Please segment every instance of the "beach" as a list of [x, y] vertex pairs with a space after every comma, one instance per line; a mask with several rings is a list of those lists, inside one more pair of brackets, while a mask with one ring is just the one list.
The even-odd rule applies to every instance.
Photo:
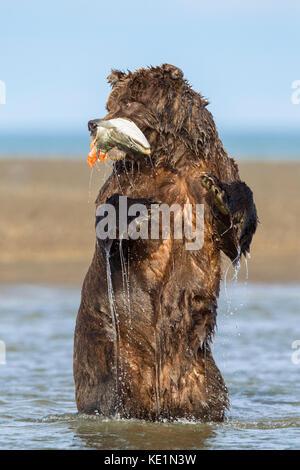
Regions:
[[[2, 158], [0, 162], [0, 197], [1, 205], [0, 248], [0, 283], [55, 284], [80, 285], [91, 261], [95, 244], [94, 217], [94, 201], [101, 186], [110, 172], [109, 164], [105, 163], [94, 169], [92, 174], [85, 160], [48, 159], [44, 160]], [[240, 161], [239, 165], [241, 178], [252, 188], [258, 212], [260, 223], [251, 248], [251, 257], [248, 261], [248, 282], [259, 283], [296, 283], [300, 281], [300, 245], [298, 239], [300, 228], [299, 210], [300, 202], [299, 188], [300, 170], [300, 162], [278, 162]], [[239, 275], [239, 281], [247, 281], [244, 260]], [[227, 278], [232, 279], [233, 271], [230, 267]], [[224, 258], [224, 271], [229, 264], [229, 260]]]

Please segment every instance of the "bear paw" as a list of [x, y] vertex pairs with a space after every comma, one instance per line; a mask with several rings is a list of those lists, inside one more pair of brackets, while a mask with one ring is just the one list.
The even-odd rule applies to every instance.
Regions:
[[229, 214], [229, 210], [228, 206], [226, 202], [226, 195], [225, 190], [221, 188], [221, 184], [217, 178], [210, 174], [202, 173], [200, 180], [201, 184], [208, 192], [211, 196], [215, 205], [221, 213], [225, 215]]

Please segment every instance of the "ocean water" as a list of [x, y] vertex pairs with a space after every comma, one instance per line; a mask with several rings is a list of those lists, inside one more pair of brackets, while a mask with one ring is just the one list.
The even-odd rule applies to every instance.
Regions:
[[[89, 150], [90, 138], [88, 131], [82, 129], [75, 133], [68, 133], [54, 132], [45, 134], [41, 133], [6, 133], [0, 132], [0, 158], [9, 156], [20, 157], [45, 158], [49, 157], [74, 158], [82, 158], [86, 156]], [[285, 132], [265, 131], [248, 131], [230, 132], [220, 132], [220, 136], [223, 142], [225, 148], [231, 156], [240, 159], [281, 160], [300, 160], [300, 132], [296, 131]]]
[[242, 283], [228, 285], [222, 292], [219, 305], [218, 328], [213, 348], [216, 361], [223, 374], [230, 392], [231, 409], [224, 424], [191, 422], [182, 421], [175, 423], [150, 423], [134, 420], [104, 419], [99, 416], [78, 415], [75, 407], [72, 368], [73, 333], [80, 296], [80, 288], [1, 285], [0, 290], [0, 337], [2, 348], [0, 362], [4, 362], [3, 344], [6, 344], [6, 364], [0, 364], [1, 393], [0, 398], [0, 449], [240, 449], [300, 449], [300, 356], [300, 347], [293, 349], [291, 344], [300, 339], [300, 322], [299, 317], [300, 291], [299, 286], [246, 285]]

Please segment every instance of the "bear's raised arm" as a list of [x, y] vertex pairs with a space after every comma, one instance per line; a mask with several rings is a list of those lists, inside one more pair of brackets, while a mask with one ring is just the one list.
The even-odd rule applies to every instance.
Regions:
[[250, 246], [252, 239], [257, 227], [258, 219], [252, 191], [244, 182], [237, 180], [230, 183], [222, 182], [215, 176], [206, 173], [201, 175], [201, 184], [207, 191], [207, 195], [206, 199], [212, 211], [214, 222], [216, 241], [219, 247], [233, 262], [237, 262], [242, 254], [245, 255], [250, 252]]

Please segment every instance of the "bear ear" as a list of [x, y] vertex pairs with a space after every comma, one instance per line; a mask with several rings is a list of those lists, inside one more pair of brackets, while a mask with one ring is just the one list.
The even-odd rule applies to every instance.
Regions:
[[181, 79], [183, 78], [183, 74], [182, 70], [177, 67], [170, 64], [165, 63], [160, 67], [164, 70], [162, 71], [169, 73], [172, 79]]
[[120, 70], [112, 69], [110, 74], [108, 75], [107, 80], [110, 85], [111, 85], [113, 89], [117, 84], [126, 74]]

